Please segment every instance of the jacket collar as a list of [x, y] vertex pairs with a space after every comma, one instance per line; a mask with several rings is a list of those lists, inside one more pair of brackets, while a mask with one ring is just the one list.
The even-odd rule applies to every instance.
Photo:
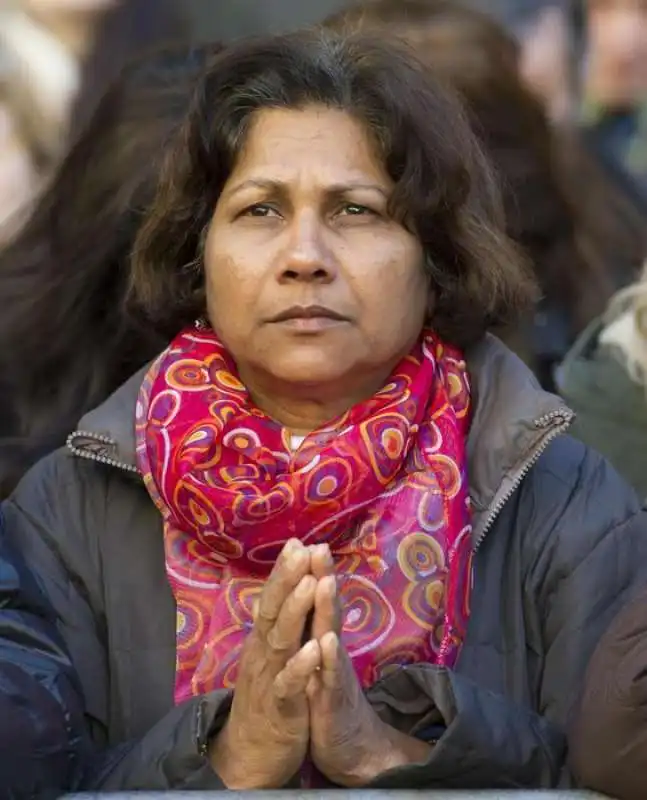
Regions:
[[[574, 416], [559, 398], [541, 390], [533, 374], [512, 352], [493, 336], [488, 335], [466, 354], [472, 390], [473, 414], [467, 445], [468, 470], [473, 511], [474, 544], [478, 545], [506, 501], [551, 440], [568, 427]], [[137, 373], [103, 404], [83, 417], [77, 430], [68, 438], [68, 447], [77, 456], [91, 459], [137, 474], [134, 421], [139, 390], [148, 367]]]

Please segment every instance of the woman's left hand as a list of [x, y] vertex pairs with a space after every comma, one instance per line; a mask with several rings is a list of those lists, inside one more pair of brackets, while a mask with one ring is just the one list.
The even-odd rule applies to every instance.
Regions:
[[382, 773], [393, 768], [426, 761], [431, 751], [431, 746], [396, 730], [382, 721], [370, 705], [358, 681], [350, 658], [340, 640], [341, 624], [341, 610], [336, 590], [336, 581], [332, 571], [332, 559], [325, 563], [312, 556], [313, 572], [319, 580], [315, 597], [315, 611], [311, 636], [319, 641], [322, 659], [321, 670], [311, 678], [308, 688], [311, 726], [310, 739], [311, 756], [317, 769], [335, 784], [348, 787], [359, 787], [369, 783]]

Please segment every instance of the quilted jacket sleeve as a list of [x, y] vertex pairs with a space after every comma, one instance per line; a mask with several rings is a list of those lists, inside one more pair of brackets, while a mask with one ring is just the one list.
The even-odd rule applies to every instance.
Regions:
[[[577, 786], [584, 771], [573, 777], [568, 765], [568, 746], [577, 747], [578, 761], [596, 759], [611, 731], [592, 727], [585, 740], [575, 741], [568, 733], [592, 654], [619, 609], [647, 585], [647, 514], [633, 491], [603, 458], [566, 435], [554, 443], [535, 466], [500, 518], [496, 532], [505, 547], [521, 554], [508, 567], [520, 573], [524, 626], [525, 654], [514, 653], [513, 660], [526, 656], [528, 669], [517, 671], [529, 685], [531, 701], [521, 707], [503, 693], [491, 692], [455, 672], [425, 665], [407, 668], [373, 689], [370, 698], [384, 720], [410, 735], [437, 741], [426, 762], [381, 775], [374, 785], [386, 788], [529, 789]], [[517, 666], [503, 654], [498, 664], [511, 678]], [[614, 698], [605, 697], [600, 703], [606, 719], [611, 720]], [[590, 726], [595, 718], [595, 701], [589, 698], [586, 710]], [[616, 760], [622, 746], [607, 746], [607, 761]], [[625, 685], [641, 673], [647, 660], [624, 678]], [[509, 619], [497, 616], [496, 625], [511, 625]]]
[[[61, 451], [39, 462], [24, 478], [3, 507], [7, 541], [20, 548], [56, 613], [57, 624], [79, 677], [80, 689], [70, 683], [61, 707], [69, 720], [61, 729], [63, 718], [53, 717], [51, 733], [43, 737], [41, 752], [48, 752], [50, 772], [42, 778], [50, 785], [71, 779], [63, 768], [76, 741], [92, 741], [92, 752], [85, 751], [75, 789], [106, 791], [220, 789], [224, 786], [204, 755], [204, 743], [223, 726], [229, 712], [230, 692], [214, 692], [174, 707], [142, 737], [115, 745], [110, 738], [110, 669], [102, 582], [86, 580], [88, 575], [100, 572], [99, 557], [95, 549], [96, 529], [104, 523], [108, 493], [97, 470], [85, 469]], [[41, 675], [33, 682], [32, 695], [24, 699], [25, 707], [37, 711], [44, 707], [43, 696], [54, 709], [52, 687], [56, 678], [62, 687], [61, 668], [67, 663], [61, 654], [57, 674], [53, 663], [48, 674], [35, 662], [42, 657], [37, 646], [32, 649], [27, 638], [21, 655], [15, 657], [18, 664], [27, 665], [26, 674]], [[0, 760], [0, 786], [5, 787], [1, 770], [11, 766], [4, 754]], [[78, 711], [83, 704], [84, 718]], [[58, 718], [59, 730], [53, 728]]]
[[3, 796], [14, 798], [53, 797], [78, 783], [80, 769], [88, 753], [88, 742], [84, 732], [82, 700], [74, 671], [56, 628], [53, 610], [46, 601], [32, 573], [4, 535], [4, 522], [0, 514], [0, 751], [0, 784]]

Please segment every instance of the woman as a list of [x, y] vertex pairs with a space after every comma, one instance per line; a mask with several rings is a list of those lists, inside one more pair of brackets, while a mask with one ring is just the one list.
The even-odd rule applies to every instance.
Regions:
[[558, 371], [557, 376], [560, 391], [576, 412], [577, 419], [573, 429], [574, 435], [606, 456], [616, 468], [635, 488], [643, 498], [647, 498], [647, 270], [641, 280], [618, 295], [610, 305], [606, 315], [584, 332]]
[[571, 763], [582, 784], [619, 800], [643, 800], [647, 791], [647, 777], [645, 773], [647, 754], [647, 727], [645, 723], [647, 696], [645, 681], [647, 658], [647, 594], [643, 592], [619, 612], [598, 646], [588, 669], [580, 708], [573, 725]]
[[339, 30], [361, 29], [404, 38], [416, 49], [422, 59], [461, 93], [471, 120], [502, 180], [508, 235], [521, 246], [532, 262], [542, 295], [532, 322], [517, 330], [500, 333], [532, 368], [545, 388], [554, 388], [554, 372], [579, 333], [602, 312], [613, 292], [630, 282], [647, 252], [644, 217], [572, 134], [555, 135], [541, 106], [522, 81], [520, 52], [515, 42], [492, 18], [450, 0], [370, 0], [355, 4], [328, 19], [327, 26]]
[[20, 234], [0, 257], [0, 296], [4, 302], [0, 320], [0, 357], [3, 412], [0, 437], [0, 495], [4, 494], [36, 459], [62, 445], [80, 417], [108, 397], [116, 388], [164, 347], [171, 335], [142, 324], [123, 308], [129, 274], [128, 257], [142, 216], [152, 197], [162, 151], [189, 107], [192, 86], [204, 65], [205, 50], [181, 46], [159, 50], [131, 63], [104, 97], [86, 130], [71, 149]]
[[278, 788], [295, 783], [393, 787], [536, 787], [569, 784], [563, 729], [589, 656], [610, 618], [647, 574], [646, 519], [634, 496], [600, 458], [564, 436], [572, 415], [557, 398], [540, 392], [531, 374], [486, 329], [511, 324], [533, 298], [533, 287], [513, 246], [502, 233], [499, 207], [487, 166], [458, 105], [408, 52], [386, 42], [314, 32], [238, 43], [209, 62], [177, 146], [170, 151], [153, 203], [136, 242], [129, 300], [154, 326], [176, 330], [169, 348], [80, 423], [67, 448], [38, 463], [3, 506], [10, 538], [42, 577], [81, 680], [89, 725], [105, 759], [86, 775], [85, 787], [104, 790]]

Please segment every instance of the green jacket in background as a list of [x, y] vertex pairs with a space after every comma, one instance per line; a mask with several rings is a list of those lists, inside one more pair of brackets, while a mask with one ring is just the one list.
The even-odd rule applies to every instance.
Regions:
[[584, 332], [558, 371], [557, 382], [560, 393], [577, 415], [570, 432], [586, 444], [603, 454], [634, 487], [642, 497], [647, 498], [647, 389], [633, 381], [624, 366], [611, 349], [599, 345], [599, 336], [603, 328], [602, 323], [596, 322]]

